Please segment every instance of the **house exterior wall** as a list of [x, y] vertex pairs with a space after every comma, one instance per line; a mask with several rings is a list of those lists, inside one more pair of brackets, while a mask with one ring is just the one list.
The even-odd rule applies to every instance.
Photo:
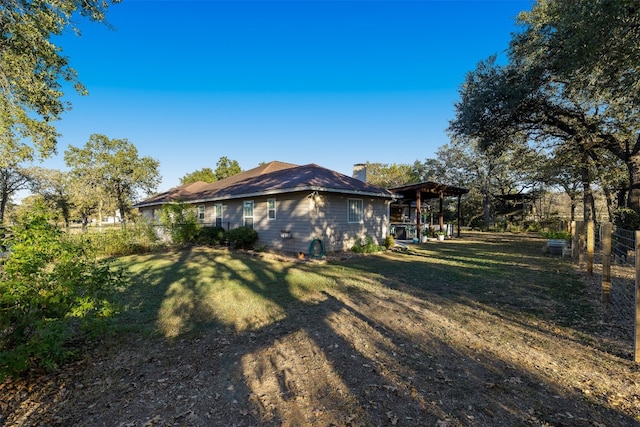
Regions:
[[[218, 202], [195, 203], [194, 208], [198, 214], [198, 205], [205, 205], [204, 216], [199, 222], [204, 226], [216, 226], [215, 205], [221, 203], [223, 207], [222, 226], [226, 229], [232, 229], [244, 225], [243, 205], [245, 201], [253, 201], [253, 228], [257, 231], [259, 238], [257, 245], [262, 246], [269, 250], [308, 254], [311, 242], [316, 238], [322, 241], [325, 252], [348, 251], [358, 239], [368, 236], [377, 244], [382, 244], [389, 231], [389, 205], [387, 200], [379, 198], [351, 196], [346, 194], [297, 192], [229, 200]], [[362, 200], [363, 218], [362, 222], [348, 223], [348, 214], [349, 198]], [[153, 218], [153, 207], [140, 208], [140, 214], [150, 219]], [[275, 199], [275, 218], [269, 218], [269, 199]], [[288, 231], [292, 237], [282, 239], [281, 231]]]
[[[375, 244], [382, 244], [389, 233], [389, 213], [388, 202], [383, 199], [326, 193], [321, 193], [311, 199], [309, 216], [312, 236], [322, 239], [326, 252], [346, 251], [351, 249], [358, 239], [370, 236]], [[348, 206], [349, 199], [362, 200], [363, 208], [363, 220], [360, 222], [348, 223]]]

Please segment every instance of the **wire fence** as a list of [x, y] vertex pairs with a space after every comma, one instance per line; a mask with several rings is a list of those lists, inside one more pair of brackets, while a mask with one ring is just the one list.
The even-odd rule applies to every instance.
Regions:
[[[574, 253], [574, 260], [582, 265], [586, 261], [587, 272], [592, 271], [595, 263], [596, 271], [601, 273], [601, 281], [603, 296], [603, 301], [606, 305], [607, 316], [606, 321], [617, 336], [628, 342], [634, 342], [634, 360], [640, 363], [640, 308], [637, 299], [639, 280], [636, 265], [637, 231], [614, 227], [610, 224], [601, 224], [592, 228], [579, 225], [575, 228], [574, 246], [578, 248], [578, 253]], [[589, 248], [589, 229], [594, 229], [593, 247]], [[585, 242], [586, 246], [580, 250], [581, 242]], [[586, 236], [579, 236], [582, 229]], [[593, 256], [589, 257], [590, 250]]]
[[619, 228], [614, 228], [612, 234], [612, 262], [619, 264], [626, 264], [631, 266], [635, 266], [635, 250], [636, 246], [635, 237], [635, 231]]

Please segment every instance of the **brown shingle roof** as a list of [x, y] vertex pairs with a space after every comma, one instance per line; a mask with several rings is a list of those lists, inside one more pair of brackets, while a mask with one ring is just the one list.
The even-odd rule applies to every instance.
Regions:
[[142, 207], [178, 201], [189, 202], [202, 202], [276, 194], [298, 191], [322, 191], [374, 197], [393, 198], [394, 193], [376, 186], [313, 164], [301, 166], [275, 161], [210, 184], [202, 183], [194, 183], [190, 185], [177, 187], [136, 204], [135, 207]]

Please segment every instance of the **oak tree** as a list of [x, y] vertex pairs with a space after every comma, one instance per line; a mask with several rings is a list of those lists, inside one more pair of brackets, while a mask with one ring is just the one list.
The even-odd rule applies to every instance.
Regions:
[[101, 134], [93, 134], [83, 148], [80, 148], [70, 145], [64, 156], [67, 166], [71, 168], [71, 174], [84, 181], [88, 187], [102, 190], [105, 195], [113, 197], [122, 219], [123, 225], [134, 201], [137, 197], [139, 191], [149, 194], [155, 190], [160, 180], [158, 168], [160, 162], [150, 157], [140, 157], [137, 148], [126, 139], [111, 139]]
[[7, 167], [37, 158], [46, 158], [55, 152], [58, 134], [54, 124], [70, 106], [62, 100], [64, 84], [71, 84], [81, 95], [87, 92], [78, 79], [77, 73], [70, 65], [69, 58], [64, 56], [62, 48], [51, 41], [53, 37], [62, 35], [68, 30], [79, 34], [77, 19], [80, 15], [93, 21], [104, 22], [107, 8], [120, 0], [59, 0], [54, 2], [41, 0], [4, 0], [0, 6], [0, 89], [3, 93], [0, 97], [0, 167]]

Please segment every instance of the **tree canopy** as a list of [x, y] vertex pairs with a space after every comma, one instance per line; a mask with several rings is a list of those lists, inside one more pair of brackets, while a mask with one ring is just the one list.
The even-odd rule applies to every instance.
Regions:
[[180, 178], [180, 182], [182, 185], [200, 181], [210, 183], [224, 179], [242, 172], [242, 170], [237, 160], [231, 160], [225, 156], [221, 156], [217, 163], [215, 171], [208, 167], [205, 167], [186, 174]]
[[180, 182], [182, 185], [200, 181], [210, 183], [215, 182], [218, 180], [215, 174], [211, 168], [206, 167], [187, 174], [180, 178]]
[[16, 166], [12, 167], [0, 167], [0, 225], [4, 223], [4, 219], [7, 206], [12, 195], [18, 191], [27, 188], [31, 181], [31, 177], [28, 169]]
[[367, 182], [383, 188], [388, 188], [399, 187], [404, 185], [418, 182], [418, 177], [411, 165], [405, 164], [395, 164], [371, 163], [367, 162], [366, 164]]
[[159, 183], [160, 177], [158, 170], [159, 162], [151, 157], [139, 157], [138, 150], [132, 143], [125, 139], [110, 139], [103, 135], [93, 134], [82, 149], [71, 145], [65, 153], [65, 162], [71, 169], [71, 173], [77, 179], [81, 179], [86, 187], [102, 190], [104, 194], [113, 198], [124, 222], [133, 200], [135, 200], [139, 190], [148, 194], [153, 192]]
[[242, 170], [237, 160], [231, 160], [227, 157], [223, 155], [218, 161], [216, 165], [215, 175], [218, 181], [237, 174], [243, 171]]
[[93, 21], [104, 22], [106, 12], [110, 4], [120, 0], [60, 0], [56, 1], [4, 0], [0, 8], [0, 86], [2, 93], [0, 100], [0, 167], [13, 167], [23, 161], [47, 157], [54, 153], [58, 135], [54, 123], [69, 106], [63, 99], [63, 84], [71, 84], [81, 95], [87, 92], [78, 79], [76, 71], [71, 67], [61, 48], [52, 42], [52, 37], [62, 35], [67, 29], [80, 34], [74, 20], [80, 15]]
[[456, 117], [449, 125], [455, 138], [478, 141], [482, 147], [506, 148], [523, 138], [552, 153], [559, 146], [571, 147], [586, 168], [582, 174], [585, 190], [591, 182], [587, 162], [600, 158], [603, 152], [610, 153], [626, 166], [630, 178], [627, 205], [640, 212], [640, 110], [636, 95], [640, 72], [639, 62], [640, 44], [639, 29], [640, 9], [634, 1], [618, 1], [577, 2], [566, 0], [539, 0], [531, 11], [520, 14], [519, 21], [525, 30], [514, 35], [510, 44], [508, 64], [501, 65], [493, 58], [480, 62], [475, 70], [469, 73], [460, 91], [460, 100], [456, 105]]

